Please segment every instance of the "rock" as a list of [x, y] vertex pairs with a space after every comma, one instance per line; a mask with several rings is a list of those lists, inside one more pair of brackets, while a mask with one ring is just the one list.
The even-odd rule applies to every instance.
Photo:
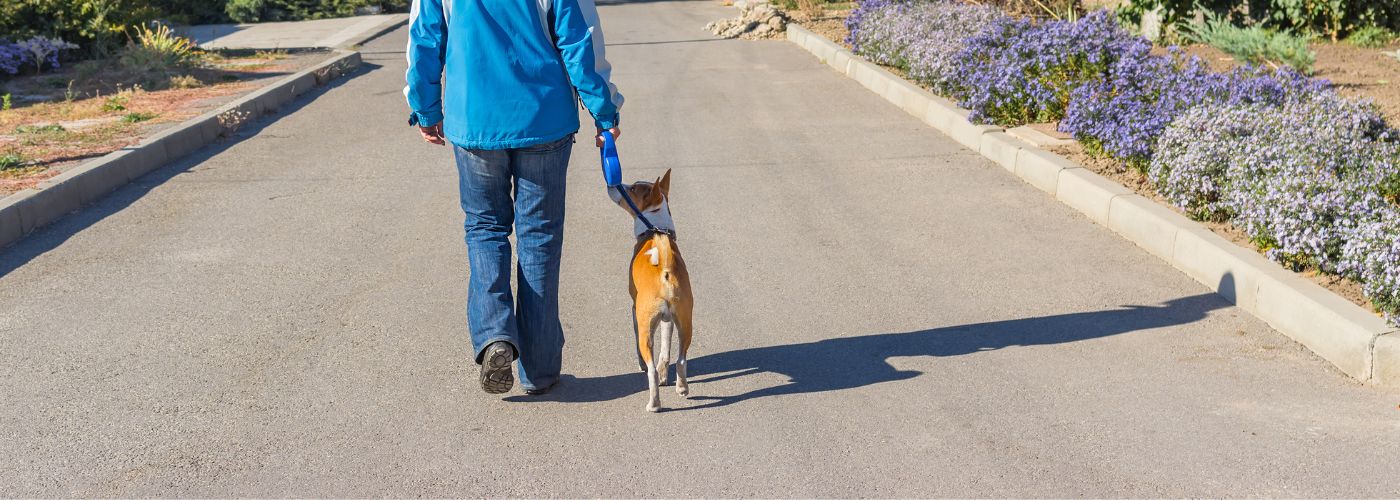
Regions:
[[750, 0], [738, 0], [734, 4], [739, 7], [740, 14], [738, 18], [719, 20], [706, 25], [706, 30], [718, 36], [725, 38], [761, 39], [779, 36], [785, 30], [788, 20], [784, 14], [767, 2]]

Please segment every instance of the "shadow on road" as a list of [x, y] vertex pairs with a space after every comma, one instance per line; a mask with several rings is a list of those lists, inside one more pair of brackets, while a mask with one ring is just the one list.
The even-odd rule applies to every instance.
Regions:
[[[702, 404], [668, 410], [681, 411], [720, 407], [760, 397], [824, 392], [854, 388], [918, 377], [922, 372], [896, 369], [887, 362], [890, 358], [920, 356], [958, 356], [1005, 348], [1059, 344], [1191, 323], [1203, 319], [1212, 311], [1230, 306], [1229, 302], [1212, 292], [1172, 300], [1159, 306], [1126, 306], [1119, 309], [1029, 318], [947, 327], [911, 332], [834, 338], [806, 343], [743, 349], [708, 355], [690, 361], [693, 400]], [[616, 399], [646, 391], [645, 378], [640, 372], [592, 378], [565, 378], [557, 390], [543, 397], [511, 397], [508, 401], [596, 402]], [[790, 379], [787, 383], [727, 396], [714, 395], [705, 390], [707, 383], [765, 372], [780, 374]], [[1226, 275], [1221, 291], [1233, 292], [1233, 279]]]
[[99, 201], [38, 229], [8, 247], [0, 247], [0, 278], [5, 276], [42, 254], [57, 247], [83, 230], [124, 209], [144, 196], [153, 189], [199, 165], [203, 162], [225, 151], [245, 139], [253, 137], [282, 117], [290, 115], [314, 101], [320, 96], [337, 88], [353, 79], [383, 67], [363, 61], [356, 70], [328, 84], [309, 91], [273, 112], [241, 126], [232, 136], [223, 138], [184, 157], [160, 167], [102, 197]]

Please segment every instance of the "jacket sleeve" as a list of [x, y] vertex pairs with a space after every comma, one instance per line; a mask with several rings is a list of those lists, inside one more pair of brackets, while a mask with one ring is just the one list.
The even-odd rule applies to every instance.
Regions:
[[411, 110], [410, 124], [430, 127], [443, 121], [442, 101], [442, 79], [447, 39], [447, 21], [441, 0], [413, 0], [410, 12], [409, 37], [406, 51], [408, 63], [406, 75], [407, 85], [404, 90], [408, 105]]
[[596, 127], [605, 129], [617, 126], [619, 122], [619, 111], [624, 99], [610, 80], [611, 67], [605, 57], [605, 47], [602, 29], [594, 0], [553, 0], [552, 21], [556, 46], [560, 52], [570, 79], [584, 105], [594, 117]]

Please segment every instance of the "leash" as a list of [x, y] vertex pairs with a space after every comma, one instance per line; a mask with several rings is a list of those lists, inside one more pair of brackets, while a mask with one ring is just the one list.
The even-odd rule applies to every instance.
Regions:
[[606, 130], [602, 132], [603, 146], [600, 151], [603, 174], [608, 187], [616, 190], [634, 214], [645, 226], [649, 232], [670, 234], [669, 231], [660, 230], [650, 222], [639, 209], [622, 184], [621, 166], [614, 137], [611, 132]]

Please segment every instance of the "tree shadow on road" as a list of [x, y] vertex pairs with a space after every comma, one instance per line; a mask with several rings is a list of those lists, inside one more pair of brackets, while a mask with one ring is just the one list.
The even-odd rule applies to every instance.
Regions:
[[[1191, 323], [1205, 318], [1209, 312], [1230, 306], [1229, 302], [1213, 292], [1175, 299], [1158, 306], [1127, 306], [1117, 309], [972, 324], [901, 333], [831, 338], [814, 342], [743, 349], [708, 355], [689, 361], [693, 400], [703, 402], [695, 406], [667, 409], [681, 411], [721, 407], [760, 397], [824, 392], [855, 388], [917, 377], [922, 372], [897, 369], [888, 363], [889, 358], [919, 356], [959, 356], [1005, 348], [1059, 344]], [[647, 389], [643, 374], [632, 372], [596, 378], [565, 378], [557, 390], [542, 397], [511, 397], [510, 401], [594, 402], [612, 400], [640, 393]], [[728, 396], [709, 395], [705, 389], [707, 383], [765, 372], [780, 374], [790, 379], [787, 383]], [[1233, 293], [1231, 276], [1221, 283], [1222, 292]]]

